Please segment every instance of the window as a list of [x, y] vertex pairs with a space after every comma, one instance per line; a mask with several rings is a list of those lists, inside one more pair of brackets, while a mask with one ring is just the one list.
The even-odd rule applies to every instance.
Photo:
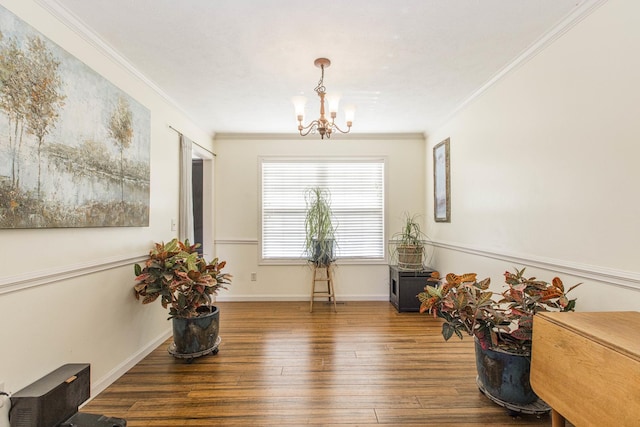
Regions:
[[310, 187], [320, 186], [329, 189], [331, 197], [331, 204], [336, 230], [336, 255], [338, 259], [348, 259], [374, 261], [383, 261], [385, 257], [384, 232], [384, 159], [331, 159], [324, 160], [312, 159], [274, 159], [262, 158], [261, 166], [261, 257], [264, 262], [307, 258], [304, 252], [305, 230], [304, 224], [306, 208], [304, 196], [305, 190]]

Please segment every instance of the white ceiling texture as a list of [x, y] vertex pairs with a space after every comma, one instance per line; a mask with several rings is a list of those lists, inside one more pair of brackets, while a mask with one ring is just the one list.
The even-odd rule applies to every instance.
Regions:
[[[327, 57], [333, 62], [325, 73], [326, 92], [341, 94], [341, 105], [355, 105], [356, 113], [352, 133], [432, 132], [454, 112], [509, 70], [533, 55], [603, 2], [598, 0], [324, 0], [319, 2], [305, 0], [36, 0], [100, 48], [112, 54], [181, 109], [205, 131], [211, 133], [297, 133], [291, 97], [302, 94], [308, 98], [306, 117], [311, 119], [319, 116], [319, 101], [313, 90], [320, 79], [320, 70], [312, 64], [317, 57]], [[339, 114], [337, 121], [342, 125], [344, 118]]]

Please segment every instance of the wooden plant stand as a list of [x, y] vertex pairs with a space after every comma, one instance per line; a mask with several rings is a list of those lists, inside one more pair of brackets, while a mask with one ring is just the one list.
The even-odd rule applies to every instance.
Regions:
[[[329, 302], [333, 301], [334, 312], [337, 312], [332, 272], [333, 264], [323, 265], [317, 265], [313, 264], [313, 274], [311, 286], [310, 307], [310, 312], [313, 312], [313, 305], [315, 297], [327, 297]], [[326, 282], [327, 286], [327, 290], [316, 291], [316, 282]]]

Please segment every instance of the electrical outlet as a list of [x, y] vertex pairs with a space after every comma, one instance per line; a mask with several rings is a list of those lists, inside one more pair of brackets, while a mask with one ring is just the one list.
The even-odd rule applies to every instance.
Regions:
[[176, 223], [175, 219], [171, 219], [171, 231], [176, 231]]
[[257, 279], [257, 273], [255, 272], [251, 272], [251, 281], [256, 281]]

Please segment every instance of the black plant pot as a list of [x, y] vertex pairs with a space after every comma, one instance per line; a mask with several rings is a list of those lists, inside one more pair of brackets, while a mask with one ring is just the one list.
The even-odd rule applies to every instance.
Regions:
[[483, 349], [478, 340], [475, 338], [475, 353], [479, 387], [491, 398], [497, 399], [498, 401], [520, 405], [531, 404], [539, 399], [532, 389], [530, 382], [530, 357], [518, 354], [514, 354], [492, 349]]
[[331, 264], [334, 260], [334, 251], [335, 241], [334, 239], [330, 239], [323, 241], [319, 241], [315, 239], [313, 241], [313, 252], [311, 262], [319, 266], [323, 266]]
[[217, 344], [219, 329], [219, 309], [214, 306], [209, 307], [198, 307], [199, 316], [191, 318], [172, 318], [173, 328], [174, 350], [176, 354], [183, 355], [191, 355], [204, 353], [214, 348]]

